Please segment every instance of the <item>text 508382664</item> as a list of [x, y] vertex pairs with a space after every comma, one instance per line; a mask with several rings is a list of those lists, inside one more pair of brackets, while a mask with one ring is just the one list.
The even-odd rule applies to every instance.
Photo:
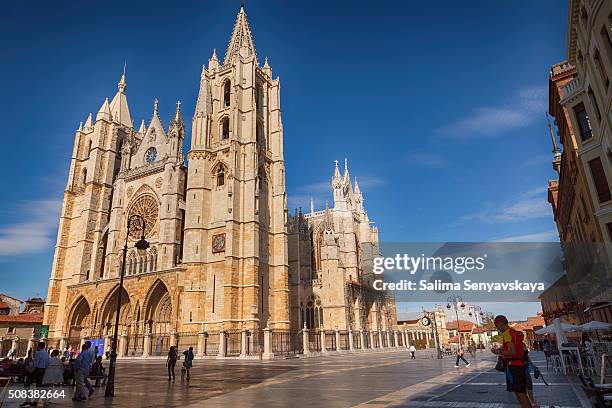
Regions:
[[62, 389], [27, 389], [9, 389], [7, 393], [7, 399], [23, 399], [27, 398], [32, 399], [57, 399], [66, 397], [66, 390]]

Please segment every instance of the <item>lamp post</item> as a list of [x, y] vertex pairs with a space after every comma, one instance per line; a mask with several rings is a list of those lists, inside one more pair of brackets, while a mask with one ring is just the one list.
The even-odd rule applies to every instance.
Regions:
[[[482, 324], [482, 319], [484, 315], [480, 306], [476, 305], [474, 307], [474, 312], [479, 314], [476, 317], [476, 323], [481, 322]], [[470, 310], [469, 315], [471, 318], [473, 315], [473, 314]], [[480, 333], [478, 336], [479, 341], [480, 343]], [[483, 349], [480, 350], [483, 351], [484, 351], [484, 346], [483, 344]]]
[[424, 317], [426, 317], [430, 322], [432, 333], [434, 337], [435, 344], [437, 352], [437, 359], [442, 359], [442, 353], [439, 336], [438, 334], [436, 316], [435, 311], [432, 312], [423, 310]]
[[105, 397], [114, 397], [114, 386], [117, 351], [118, 334], [121, 300], [124, 279], [126, 259], [128, 248], [128, 240], [131, 233], [135, 231], [141, 231], [141, 236], [140, 240], [136, 242], [135, 246], [139, 254], [143, 255], [149, 247], [149, 243], [145, 239], [145, 221], [143, 217], [139, 215], [133, 215], [128, 218], [127, 226], [126, 239], [123, 251], [117, 300], [117, 307], [115, 319], [114, 332], [112, 340], [112, 349], [110, 355], [110, 360], [107, 383], [105, 390]]
[[459, 342], [459, 348], [463, 348], [462, 344], [462, 340], [461, 338], [459, 321], [457, 304], [460, 303], [460, 308], [461, 306], [462, 310], [465, 308], [465, 304], [460, 296], [453, 295], [447, 299], [448, 302], [446, 307], [450, 310], [451, 308], [451, 303], [452, 305], [453, 310], [454, 309], [456, 317], [457, 331]]

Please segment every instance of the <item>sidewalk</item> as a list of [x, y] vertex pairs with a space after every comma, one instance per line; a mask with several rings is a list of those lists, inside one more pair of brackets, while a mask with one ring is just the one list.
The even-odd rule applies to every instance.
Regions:
[[[495, 408], [518, 407], [514, 395], [506, 391], [506, 387], [504, 374], [495, 370], [494, 366], [496, 361], [495, 356], [485, 354], [477, 353], [476, 368], [472, 370], [464, 368], [458, 369], [459, 375], [453, 378], [449, 375], [427, 381], [422, 384], [432, 384], [436, 386], [424, 392], [413, 395], [409, 399], [395, 406], [416, 407], [446, 407], [469, 408]], [[591, 406], [583, 393], [576, 377], [567, 377], [563, 375], [546, 372], [546, 364], [543, 353], [531, 353], [532, 360], [540, 369], [549, 386], [545, 385], [541, 379], [534, 380], [534, 397], [541, 408], [549, 407], [562, 408], [585, 408]]]

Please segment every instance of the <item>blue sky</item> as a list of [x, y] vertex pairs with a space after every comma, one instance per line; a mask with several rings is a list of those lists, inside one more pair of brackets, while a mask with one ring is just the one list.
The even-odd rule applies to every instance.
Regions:
[[[258, 0], [245, 3], [260, 61], [268, 55], [275, 76], [280, 75], [289, 205], [307, 207], [311, 195], [320, 209], [330, 196], [329, 183], [334, 161], [348, 157], [351, 175], [358, 177], [370, 218], [379, 226], [381, 241], [483, 241], [504, 239], [546, 241], [558, 239], [546, 195], [547, 180], [553, 177], [550, 140], [546, 126], [547, 80], [550, 66], [564, 59], [567, 4], [553, 0], [514, 4], [506, 2], [327, 1], [293, 2]], [[176, 3], [126, 2], [113, 1], [61, 3], [33, 1], [7, 3], [0, 18], [0, 42], [4, 57], [0, 69], [0, 124], [2, 131], [0, 234], [0, 291], [23, 298], [37, 294], [45, 296], [51, 266], [62, 193], [65, 186], [75, 128], [108, 97], [114, 95], [123, 64], [127, 61], [127, 94], [132, 116], [137, 124], [151, 118], [154, 97], [159, 98], [161, 118], [168, 124], [176, 100], [182, 100], [185, 118], [192, 118], [201, 65], [207, 62], [214, 47], [223, 56], [240, 2], [185, 1]], [[525, 313], [535, 311], [533, 305], [524, 307]]]

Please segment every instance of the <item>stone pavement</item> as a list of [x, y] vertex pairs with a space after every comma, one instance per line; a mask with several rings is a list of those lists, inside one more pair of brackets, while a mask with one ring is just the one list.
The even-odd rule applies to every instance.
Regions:
[[[192, 379], [188, 382], [180, 380], [180, 370], [177, 365], [177, 381], [168, 381], [163, 360], [119, 361], [117, 371], [116, 398], [105, 400], [103, 387], [98, 388], [90, 401], [78, 403], [71, 402], [69, 394], [64, 400], [51, 400], [47, 406], [112, 407], [223, 407], [228, 406], [251, 407], [285, 407], [289, 406], [308, 407], [433, 407], [502, 408], [515, 406], [513, 396], [506, 392], [503, 375], [493, 370], [495, 359], [489, 352], [478, 353], [470, 367], [453, 368], [454, 359], [450, 357], [437, 361], [429, 351], [418, 351], [416, 360], [409, 360], [409, 352], [395, 352], [334, 355], [317, 358], [263, 361], [227, 360], [196, 360], [192, 372]], [[551, 386], [546, 387], [539, 380], [535, 385], [536, 400], [543, 406], [583, 408], [576, 386], [567, 382], [565, 376], [546, 374], [545, 363], [536, 357], [536, 361]], [[1, 408], [17, 406], [23, 400], [11, 400]]]

